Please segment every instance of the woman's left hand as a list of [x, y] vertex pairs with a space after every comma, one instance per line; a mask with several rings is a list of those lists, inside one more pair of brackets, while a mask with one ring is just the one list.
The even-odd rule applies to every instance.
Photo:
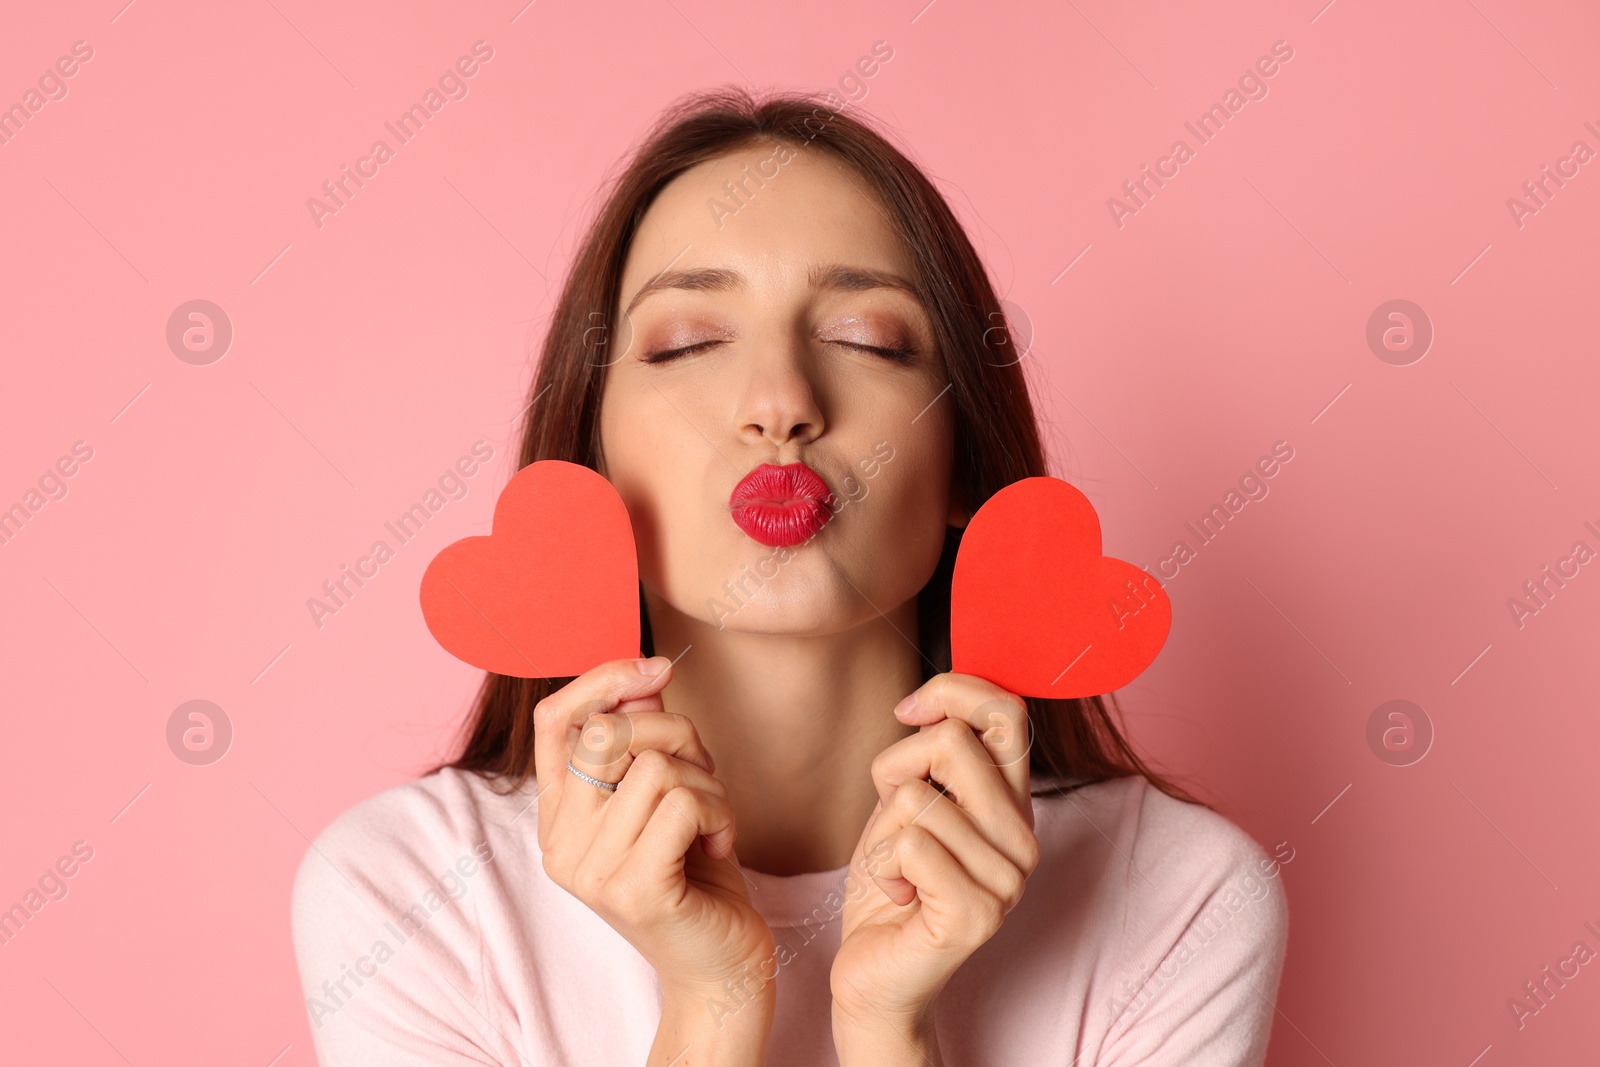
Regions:
[[960, 965], [998, 930], [1004, 917], [1019, 901], [1039, 856], [1029, 787], [1029, 723], [1023, 699], [976, 676], [948, 673], [932, 678], [895, 708], [897, 719], [920, 730], [880, 752], [871, 769], [880, 798], [851, 859], [839, 949], [831, 969], [834, 1035], [841, 1062], [939, 1062], [933, 1045], [932, 1010], [936, 996]]

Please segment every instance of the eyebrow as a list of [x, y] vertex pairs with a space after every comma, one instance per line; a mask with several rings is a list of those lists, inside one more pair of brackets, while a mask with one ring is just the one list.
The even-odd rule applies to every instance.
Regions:
[[[723, 292], [742, 288], [746, 282], [744, 275], [730, 268], [708, 268], [670, 269], [657, 275], [636, 292], [623, 312], [626, 318], [649, 294], [668, 289]], [[829, 264], [809, 268], [808, 283], [812, 289], [854, 292], [885, 288], [898, 290], [918, 299], [916, 289], [907, 279], [891, 272], [839, 264]]]

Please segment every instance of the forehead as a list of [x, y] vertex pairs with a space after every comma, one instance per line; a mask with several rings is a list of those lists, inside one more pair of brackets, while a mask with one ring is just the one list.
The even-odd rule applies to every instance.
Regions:
[[855, 169], [821, 148], [768, 141], [753, 144], [695, 166], [668, 183], [648, 209], [630, 246], [621, 286], [622, 303], [661, 270], [708, 266], [730, 268], [746, 275], [758, 286], [804, 286], [813, 265], [839, 263], [911, 276], [912, 262], [885, 209]]

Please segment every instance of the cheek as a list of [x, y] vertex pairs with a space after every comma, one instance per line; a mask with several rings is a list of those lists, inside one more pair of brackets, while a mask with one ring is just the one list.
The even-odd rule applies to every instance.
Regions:
[[883, 502], [885, 510], [891, 512], [907, 534], [915, 533], [918, 526], [941, 525], [947, 511], [950, 455], [935, 444], [925, 442], [914, 445], [896, 445], [893, 459], [880, 465], [876, 476], [867, 480], [873, 494]]
[[864, 499], [845, 508], [845, 517], [856, 526], [849, 540], [854, 551], [869, 557], [872, 565], [903, 574], [909, 570], [932, 573], [943, 547], [947, 522], [952, 449], [944, 429], [937, 421], [920, 433], [935, 413], [931, 412], [898, 435], [888, 431], [876, 440], [883, 445], [868, 445], [862, 456], [873, 456], [865, 471], [858, 462], [855, 475]]
[[679, 476], [654, 464], [648, 468], [630, 465], [626, 471], [618, 471], [613, 480], [627, 507], [635, 541], [640, 581], [649, 589], [683, 609], [696, 602], [709, 577], [708, 568], [714, 569], [717, 553], [707, 547], [714, 540], [707, 524], [714, 517], [696, 495], [704, 480], [704, 471], [695, 477]]
[[647, 547], [658, 539], [659, 524], [666, 503], [660, 498], [664, 477], [657, 464], [665, 458], [661, 455], [652, 455], [648, 440], [649, 423], [639, 404], [623, 390], [608, 387], [603, 396], [599, 420], [601, 471], [614, 486], [626, 505], [633, 528], [635, 540], [643, 557]]
[[650, 482], [671, 476], [673, 465], [692, 444], [684, 438], [683, 430], [693, 431], [657, 391], [632, 380], [619, 381], [611, 379], [603, 392], [599, 416], [599, 439], [605, 474], [621, 490], [624, 482], [646, 492], [651, 489]]
[[636, 545], [640, 577], [647, 587], [677, 602], [704, 583], [701, 572], [715, 562], [713, 523], [720, 517], [708, 495], [708, 484], [715, 474], [712, 463], [725, 468], [725, 461], [709, 451], [707, 443], [682, 416], [666, 405], [653, 389], [639, 395], [620, 387], [607, 393], [601, 414], [601, 438], [606, 475], [621, 496], [628, 511]]

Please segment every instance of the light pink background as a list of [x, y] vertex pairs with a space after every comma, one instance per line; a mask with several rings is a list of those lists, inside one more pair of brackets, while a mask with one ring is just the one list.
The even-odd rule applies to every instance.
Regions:
[[[452, 539], [486, 531], [531, 371], [528, 357], [601, 177], [680, 91], [726, 81], [827, 90], [881, 39], [895, 49], [862, 103], [937, 180], [1036, 336], [1028, 360], [1058, 466], [1099, 508], [1107, 552], [1152, 567], [1276, 440], [1296, 457], [1168, 586], [1176, 622], [1158, 663], [1123, 694], [1136, 740], [1265, 844], [1289, 841], [1290, 950], [1272, 1045], [1272, 1064], [1544, 1064], [1593, 1057], [1600, 966], [1589, 966], [1519, 1032], [1506, 1001], [1600, 923], [1600, 861], [1595, 850], [1595, 640], [1600, 631], [1600, 565], [1590, 564], [1519, 630], [1506, 602], [1600, 523], [1593, 318], [1600, 162], [1591, 162], [1519, 229], [1505, 202], [1581, 139], [1600, 151], [1600, 13], [1573, 0], [1154, 4], [822, 3], [781, 15], [751, 3], [332, 5], [286, 0], [239, 5], [23, 5], [0, 37], [0, 104], [17, 100], [79, 39], [95, 54], [0, 152], [6, 219], [0, 417], [0, 506], [10, 506], [80, 439], [95, 455], [0, 553], [4, 730], [0, 754], [0, 906], [10, 907], [80, 839], [95, 855], [0, 953], [0, 1046], [8, 1063], [299, 1065], [314, 1063], [288, 937], [288, 890], [307, 841], [340, 811], [439, 757], [479, 675], [433, 643], [417, 608], [421, 570]], [[305, 604], [481, 438], [497, 458], [320, 631]], [[495, 57], [340, 213], [316, 227], [305, 204], [480, 38]], [[1268, 87], [1119, 230], [1106, 205], [1277, 42], [1295, 49]], [[1382, 363], [1364, 341], [1370, 312], [1395, 297], [1420, 303], [1437, 329], [1431, 351], [1410, 367]], [[168, 716], [192, 698], [216, 701], [234, 723], [232, 749], [210, 767], [180, 763], [164, 739]], [[164, 341], [172, 310], [196, 297], [219, 303], [236, 329], [231, 350], [209, 367], [180, 362]], [[1421, 704], [1437, 734], [1424, 760], [1395, 768], [1368, 749], [1367, 718], [1394, 697]]]

